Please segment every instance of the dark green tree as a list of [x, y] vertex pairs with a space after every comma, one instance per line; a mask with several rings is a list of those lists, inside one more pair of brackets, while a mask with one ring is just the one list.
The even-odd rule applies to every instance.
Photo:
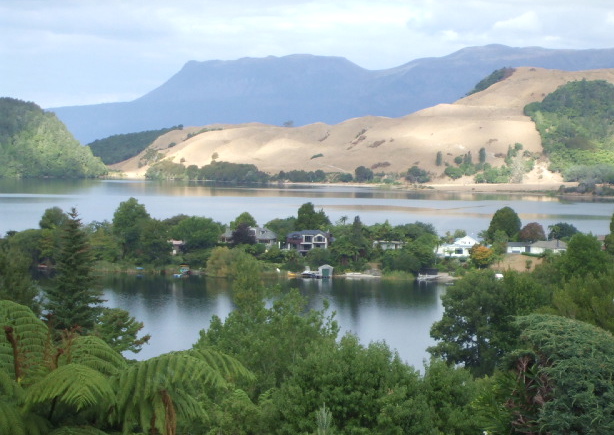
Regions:
[[208, 249], [214, 247], [223, 231], [221, 224], [215, 222], [209, 218], [193, 216], [181, 220], [170, 232], [171, 236], [175, 239], [184, 241], [185, 245], [185, 249], [189, 251], [201, 249]]
[[248, 228], [249, 227], [256, 227], [257, 223], [254, 217], [248, 212], [243, 212], [234, 220], [230, 223], [230, 226], [231, 230], [235, 230], [240, 224], [246, 224]]
[[294, 225], [297, 230], [317, 230], [315, 229], [325, 230], [332, 224], [322, 209], [316, 213], [314, 206], [311, 202], [307, 202], [298, 209], [297, 218]]
[[44, 306], [49, 323], [54, 329], [59, 330], [79, 328], [84, 334], [92, 331], [101, 310], [101, 292], [93, 288], [94, 281], [92, 273], [93, 260], [86, 234], [82, 227], [81, 221], [75, 208], [72, 208], [68, 215], [68, 219], [63, 229], [61, 249], [57, 256], [56, 275], [53, 280], [53, 284], [46, 290], [46, 300]]
[[324, 402], [330, 411], [333, 423], [340, 433], [381, 433], [424, 434], [432, 433], [432, 417], [421, 388], [419, 375], [415, 370], [403, 363], [397, 355], [391, 351], [385, 343], [372, 343], [364, 348], [355, 336], [345, 335], [338, 343], [332, 340], [315, 343], [305, 358], [298, 359], [292, 368], [291, 376], [271, 395], [275, 411], [269, 418], [271, 430], [282, 434], [315, 433], [317, 423], [313, 417]]
[[439, 342], [428, 350], [434, 357], [439, 357], [452, 364], [462, 364], [476, 376], [491, 375], [497, 364], [506, 353], [514, 349], [518, 332], [513, 324], [515, 316], [528, 314], [550, 303], [548, 293], [527, 274], [509, 271], [502, 280], [496, 279], [493, 271], [483, 270], [469, 273], [446, 291], [441, 300], [445, 310], [441, 320], [434, 323], [431, 329], [431, 336]]
[[360, 166], [355, 169], [354, 179], [358, 182], [367, 182], [372, 180], [374, 176], [374, 174], [372, 170], [363, 166]]
[[103, 340], [113, 349], [117, 352], [129, 351], [137, 354], [149, 340], [151, 338], [149, 334], [139, 337], [137, 336], [144, 326], [142, 322], [138, 322], [135, 318], [130, 315], [128, 311], [118, 308], [103, 308], [92, 334], [99, 337]]
[[169, 242], [169, 234], [167, 226], [162, 222], [156, 219], [149, 219], [142, 223], [140, 238], [136, 253], [135, 258], [141, 262], [157, 266], [161, 266], [169, 263], [170, 261], [172, 246]]
[[45, 211], [39, 223], [40, 229], [54, 229], [61, 228], [65, 224], [68, 219], [68, 215], [59, 207], [53, 207], [45, 210]]
[[114, 214], [112, 222], [114, 234], [118, 237], [122, 246], [122, 257], [124, 258], [136, 255], [143, 230], [144, 223], [151, 219], [144, 205], [140, 204], [136, 198], [131, 197], [127, 201], [121, 202]]
[[505, 232], [510, 240], [515, 240], [516, 237], [521, 228], [521, 221], [519, 217], [513, 209], [507, 206], [496, 211], [491, 220], [489, 227], [486, 232], [486, 241], [491, 242], [494, 238], [495, 233], [497, 230], [501, 230]]
[[483, 146], [479, 151], [479, 163], [484, 164], [486, 161], [486, 157], [487, 157], [485, 148]]
[[577, 233], [569, 239], [566, 252], [555, 260], [555, 265], [563, 278], [567, 281], [573, 277], [584, 277], [590, 274], [596, 275], [604, 272], [612, 263], [611, 259], [602, 248], [601, 244], [597, 238], [590, 234]]
[[548, 236], [549, 241], [553, 239], [560, 240], [569, 240], [574, 234], [578, 233], [577, 228], [573, 225], [568, 223], [562, 222], [552, 225], [548, 226], [549, 231]]
[[611, 334], [599, 328], [579, 321], [557, 316], [533, 314], [519, 319], [517, 324], [520, 334], [519, 349], [508, 357], [504, 369], [495, 375], [495, 384], [490, 394], [486, 394], [476, 403], [477, 417], [481, 416], [484, 423], [481, 427], [492, 433], [562, 434], [604, 434], [614, 432], [614, 419], [612, 411], [612, 399], [614, 391], [611, 375], [614, 371], [614, 340]]
[[37, 299], [39, 290], [32, 280], [29, 268], [30, 264], [30, 259], [16, 247], [9, 244], [6, 240], [0, 239], [0, 300], [10, 300], [28, 307], [37, 313], [41, 310]]
[[441, 166], [443, 163], [443, 155], [441, 151], [438, 151], [436, 155], [436, 166]]

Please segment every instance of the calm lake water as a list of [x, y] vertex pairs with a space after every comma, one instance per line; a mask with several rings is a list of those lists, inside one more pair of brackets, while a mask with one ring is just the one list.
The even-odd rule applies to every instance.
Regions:
[[162, 219], [181, 214], [209, 217], [226, 225], [241, 213], [248, 210], [261, 226], [273, 219], [295, 216], [299, 207], [306, 202], [312, 202], [317, 209], [323, 209], [333, 223], [345, 215], [351, 222], [357, 214], [365, 224], [382, 223], [387, 220], [394, 225], [420, 221], [432, 223], [440, 234], [462, 228], [471, 236], [487, 228], [494, 212], [507, 205], [516, 211], [524, 224], [536, 221], [545, 227], [561, 221], [573, 224], [581, 231], [596, 234], [609, 234], [609, 225], [614, 209], [612, 200], [582, 200], [570, 201], [542, 195], [517, 195], [501, 193], [450, 193], [427, 190], [418, 192], [364, 187], [316, 186], [256, 187], [252, 188], [208, 186], [202, 184], [140, 181], [100, 180], [0, 180], [0, 235], [9, 230], [22, 230], [36, 227], [45, 209], [55, 206], [68, 210], [75, 206], [84, 222], [111, 220], [115, 211], [121, 202], [133, 196], [145, 206], [152, 217]]
[[[334, 312], [342, 333], [349, 332], [356, 334], [365, 345], [373, 341], [384, 341], [393, 349], [397, 350], [402, 359], [418, 369], [422, 369], [424, 360], [429, 358], [426, 348], [434, 343], [429, 334], [430, 327], [443, 313], [440, 297], [446, 286], [430, 283], [394, 282], [377, 279], [352, 279], [336, 278], [328, 280], [281, 279], [268, 281], [269, 285], [280, 284], [285, 289], [296, 288], [306, 297], [309, 309], [322, 309], [324, 300], [328, 300], [330, 304], [329, 313]], [[165, 352], [190, 348], [198, 339], [200, 330], [208, 328], [212, 316], [226, 317], [233, 308], [231, 292], [227, 281], [196, 276], [181, 278], [154, 276], [115, 275], [103, 277], [102, 284], [107, 306], [124, 308], [145, 324], [144, 332], [151, 334], [152, 338], [139, 354], [126, 356], [145, 359]]]
[[[513, 207], [524, 224], [536, 221], [544, 227], [559, 222], [568, 222], [584, 232], [607, 235], [614, 208], [612, 200], [584, 200], [568, 201], [549, 196], [422, 191], [418, 192], [362, 187], [316, 186], [259, 187], [251, 188], [208, 186], [202, 184], [104, 180], [0, 180], [0, 234], [37, 227], [43, 211], [56, 205], [66, 211], [75, 206], [84, 222], [110, 220], [121, 202], [133, 196], [145, 206], [152, 217], [162, 219], [179, 214], [202, 216], [227, 224], [244, 211], [250, 212], [261, 226], [273, 219], [295, 216], [302, 203], [311, 202], [334, 222], [346, 215], [351, 222], [356, 215], [367, 225], [388, 221], [393, 225], [422, 221], [433, 224], [440, 235], [459, 228], [474, 236], [487, 228], [494, 212], [505, 206]], [[430, 325], [441, 317], [440, 296], [446, 289], [440, 286], [415, 286], [411, 283], [389, 283], [378, 280], [354, 280], [334, 279], [330, 281], [281, 280], [284, 286], [296, 286], [308, 299], [311, 307], [320, 308], [324, 299], [330, 300], [342, 330], [357, 333], [364, 345], [374, 340], [384, 340], [409, 363], [420, 369], [427, 354], [425, 350], [432, 342], [429, 336]], [[103, 286], [108, 306], [125, 308], [146, 325], [146, 331], [153, 336], [151, 343], [137, 357], [146, 358], [168, 351], [188, 348], [198, 339], [198, 331], [208, 326], [212, 315], [224, 317], [233, 309], [227, 282], [196, 277], [177, 279], [162, 277], [137, 277], [121, 275], [105, 277]]]

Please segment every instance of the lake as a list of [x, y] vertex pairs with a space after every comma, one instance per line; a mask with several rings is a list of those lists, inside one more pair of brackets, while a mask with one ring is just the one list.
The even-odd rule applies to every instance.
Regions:
[[[440, 298], [446, 287], [432, 283], [420, 283], [374, 279], [358, 279], [336, 278], [326, 280], [290, 278], [268, 279], [267, 285], [280, 284], [285, 291], [291, 288], [298, 289], [308, 302], [308, 308], [321, 310], [325, 299], [330, 303], [329, 312], [334, 312], [342, 334], [348, 332], [356, 334], [364, 345], [374, 341], [384, 341], [393, 349], [397, 350], [401, 358], [418, 369], [422, 369], [424, 360], [429, 358], [426, 348], [434, 343], [429, 334], [432, 323], [441, 318], [443, 311]], [[103, 276], [101, 283], [107, 306], [124, 308], [145, 324], [143, 332], [152, 335], [150, 343], [137, 355], [127, 354], [131, 358], [146, 359], [168, 351], [188, 349], [198, 340], [200, 330], [207, 328], [213, 315], [225, 318], [233, 308], [231, 290], [227, 280], [192, 276], [183, 278], [125, 275]]]
[[356, 215], [367, 225], [388, 221], [391, 225], [396, 225], [421, 221], [433, 224], [440, 235], [462, 228], [475, 238], [480, 231], [486, 229], [495, 211], [507, 205], [517, 212], [523, 223], [538, 222], [545, 228], [558, 222], [571, 223], [581, 231], [599, 235], [609, 233], [609, 225], [614, 209], [612, 199], [600, 200], [579, 199], [572, 201], [544, 195], [527, 194], [444, 192], [431, 190], [409, 191], [349, 186], [309, 186], [253, 187], [212, 186], [192, 183], [115, 180], [0, 180], [0, 235], [10, 230], [23, 230], [36, 227], [45, 209], [56, 206], [66, 211], [75, 206], [85, 224], [94, 221], [112, 220], [113, 214], [121, 202], [133, 197], [143, 204], [152, 217], [162, 219], [179, 214], [202, 216], [227, 224], [247, 210], [261, 226], [273, 219], [295, 216], [301, 204], [312, 202], [317, 210], [323, 209], [333, 223], [343, 216], [348, 217], [350, 223]]
[[[614, 205], [611, 199], [579, 199], [572, 201], [544, 195], [526, 194], [441, 192], [432, 190], [414, 191], [348, 186], [296, 186], [253, 187], [209, 186], [204, 184], [117, 180], [0, 180], [0, 234], [37, 227], [43, 211], [56, 205], [66, 211], [75, 206], [84, 222], [110, 220], [121, 202], [133, 197], [146, 207], [152, 217], [162, 219], [179, 214], [202, 216], [227, 224], [246, 210], [262, 225], [273, 219], [295, 216], [301, 204], [312, 202], [317, 210], [323, 209], [333, 223], [345, 215], [351, 222], [356, 215], [367, 225], [386, 222], [396, 225], [420, 221], [433, 224], [440, 235], [461, 228], [474, 237], [488, 226], [495, 211], [505, 206], [513, 207], [524, 224], [536, 221], [544, 227], [560, 222], [571, 223], [581, 231], [599, 235], [608, 233]], [[314, 280], [280, 280], [285, 287], [296, 286], [308, 299], [311, 307], [320, 308], [324, 298], [329, 300], [343, 331], [353, 331], [365, 345], [374, 340], [384, 340], [408, 362], [419, 369], [427, 355], [425, 348], [432, 344], [429, 334], [430, 325], [442, 315], [440, 296], [446, 288], [434, 285], [418, 286], [411, 283], [388, 283], [377, 280], [352, 280], [336, 278], [330, 281]], [[182, 278], [119, 276], [107, 276], [102, 284], [108, 305], [126, 309], [146, 326], [146, 330], [153, 335], [152, 341], [138, 357], [147, 358], [163, 352], [188, 348], [197, 340], [199, 330], [207, 327], [213, 314], [224, 318], [233, 308], [226, 282], [198, 277]]]

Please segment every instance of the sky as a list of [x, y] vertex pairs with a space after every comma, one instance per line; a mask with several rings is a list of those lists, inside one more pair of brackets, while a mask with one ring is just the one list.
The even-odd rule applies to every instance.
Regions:
[[225, 0], [0, 0], [0, 96], [35, 102], [43, 108], [134, 100], [161, 85], [191, 60], [233, 60], [241, 58], [307, 54], [344, 57], [365, 69], [378, 70], [399, 66], [418, 58], [446, 56], [462, 48], [496, 43], [516, 47], [534, 46], [571, 49], [614, 48], [614, 3], [610, 0], [464, 0]]

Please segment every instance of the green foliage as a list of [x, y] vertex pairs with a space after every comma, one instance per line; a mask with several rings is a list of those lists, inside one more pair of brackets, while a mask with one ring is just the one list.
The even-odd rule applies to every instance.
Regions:
[[142, 330], [144, 326], [142, 322], [138, 322], [128, 311], [118, 308], [108, 308], [104, 307], [100, 315], [94, 328], [93, 334], [99, 337], [111, 346], [111, 348], [118, 352], [129, 351], [135, 353], [140, 352], [142, 346], [148, 342], [150, 338], [149, 334], [139, 338], [138, 333]]
[[0, 98], [0, 177], [53, 177], [72, 178], [97, 177], [107, 173], [107, 169], [100, 159], [93, 156], [90, 149], [79, 144], [52, 112], [44, 112], [38, 105], [10, 98]]
[[46, 290], [45, 310], [52, 327], [58, 330], [78, 328], [84, 332], [88, 332], [92, 330], [100, 310], [101, 298], [101, 292], [93, 288], [93, 278], [92, 273], [93, 259], [90, 252], [86, 234], [82, 227], [77, 211], [73, 208], [68, 215], [68, 220], [63, 229], [61, 249], [57, 256], [56, 275], [52, 286]]
[[549, 231], [548, 235], [548, 239], [564, 240], [568, 240], [579, 231], [577, 229], [574, 225], [564, 222], [560, 222], [553, 225], [548, 226]]
[[453, 179], [457, 179], [463, 176], [464, 173], [462, 169], [461, 169], [457, 167], [449, 166], [445, 168], [444, 173], [449, 177]]
[[438, 151], [436, 155], [436, 161], [435, 159], [436, 166], [441, 166], [443, 163], [443, 155], [441, 151]]
[[563, 278], [567, 281], [574, 277], [585, 277], [590, 274], [595, 275], [604, 272], [612, 262], [606, 252], [602, 250], [601, 244], [596, 237], [590, 234], [576, 233], [568, 242], [566, 252], [562, 254], [557, 260], [555, 265]]
[[430, 174], [425, 170], [421, 169], [417, 166], [412, 166], [407, 172], [405, 179], [411, 183], [425, 183], [431, 180]]
[[257, 223], [255, 219], [248, 211], [242, 213], [230, 223], [230, 227], [233, 231], [234, 230], [241, 224], [245, 224], [249, 227], [256, 227]]
[[497, 230], [503, 231], [508, 236], [509, 240], [515, 240], [515, 239], [521, 228], [521, 223], [520, 219], [514, 210], [507, 206], [496, 211], [492, 218], [484, 238], [488, 241], [492, 241]]
[[32, 280], [30, 274], [29, 266], [31, 261], [21, 250], [5, 241], [0, 239], [0, 300], [10, 300], [27, 306], [37, 313], [40, 308], [37, 298], [39, 290]]
[[521, 348], [510, 357], [506, 371], [496, 377], [494, 402], [485, 408], [483, 414], [500, 433], [519, 432], [525, 433], [580, 434], [611, 433], [614, 429], [614, 421], [612, 409], [612, 398], [614, 394], [614, 385], [611, 381], [611, 375], [614, 370], [612, 356], [614, 352], [614, 340], [609, 333], [585, 323], [557, 316], [533, 315], [520, 318], [517, 325], [521, 330]]
[[104, 163], [108, 165], [121, 162], [137, 155], [151, 144], [159, 137], [173, 130], [179, 129], [179, 125], [173, 127], [156, 130], [152, 130], [126, 134], [118, 134], [102, 139], [96, 140], [87, 145], [91, 150], [93, 155], [101, 158]]
[[614, 143], [611, 138], [614, 133], [613, 121], [614, 117], [614, 85], [602, 80], [590, 81], [582, 80], [565, 84], [552, 93], [546, 96], [542, 102], [531, 103], [525, 107], [525, 114], [532, 117], [542, 138], [542, 144], [551, 161], [551, 169], [559, 171], [567, 171], [570, 167], [579, 165], [592, 166], [599, 164], [614, 165]]
[[266, 173], [259, 171], [255, 165], [249, 164], [239, 164], [224, 162], [219, 162], [215, 161], [210, 164], [204, 166], [200, 169], [198, 179], [209, 181], [243, 183], [264, 183], [269, 181], [269, 177]]
[[213, 221], [212, 219], [203, 217], [192, 216], [181, 220], [177, 225], [170, 229], [170, 234], [174, 239], [184, 241], [185, 245], [185, 249], [189, 251], [201, 249], [208, 249], [214, 247], [218, 241], [220, 236], [223, 232], [222, 225]]
[[297, 218], [294, 224], [295, 228], [300, 231], [303, 230], [317, 230], [315, 229], [325, 230], [331, 223], [329, 219], [322, 209], [316, 212], [314, 206], [310, 201], [300, 206], [297, 213]]
[[145, 178], [155, 180], [182, 180], [187, 178], [187, 170], [185, 166], [179, 163], [175, 163], [169, 160], [165, 159], [151, 165], [147, 170], [145, 174]]
[[473, 94], [484, 90], [496, 83], [504, 80], [509, 77], [514, 73], [515, 69], [510, 67], [505, 67], [500, 69], [493, 71], [490, 75], [483, 79], [475, 85], [474, 89], [470, 91], [466, 94], [468, 96]]
[[363, 166], [360, 166], [356, 168], [355, 167], [354, 176], [355, 181], [360, 182], [368, 182], [373, 180], [374, 174], [372, 170]]
[[271, 181], [286, 181], [298, 183], [318, 182], [322, 182], [326, 181], [326, 174], [321, 170], [312, 171], [296, 170], [289, 171], [281, 171], [275, 176], [271, 177]]
[[205, 346], [189, 351], [172, 353], [127, 365], [123, 358], [97, 337], [65, 333], [61, 341], [53, 342], [46, 326], [27, 308], [9, 301], [0, 301], [0, 324], [5, 332], [0, 337], [0, 410], [0, 426], [6, 434], [93, 434], [116, 433], [118, 429], [126, 433], [153, 433], [173, 435], [193, 422], [202, 422], [207, 416], [201, 400], [209, 390], [216, 390], [228, 386], [231, 379], [253, 381], [253, 375], [237, 360]]
[[431, 329], [431, 336], [440, 343], [428, 349], [435, 357], [439, 357], [452, 364], [462, 364], [475, 375], [492, 374], [501, 357], [514, 348], [518, 331], [513, 323], [514, 316], [528, 314], [549, 303], [549, 297], [545, 289], [528, 275], [511, 271], [507, 272], [502, 280], [495, 279], [494, 272], [488, 270], [469, 273], [450, 287], [442, 297], [442, 302], [445, 309], [442, 319], [434, 323]]
[[143, 229], [144, 224], [151, 219], [149, 214], [146, 210], [144, 205], [140, 204], [136, 198], [131, 197], [127, 200], [120, 203], [114, 214], [112, 223], [113, 233], [118, 239], [122, 247], [122, 257], [136, 257], [139, 243]]
[[305, 358], [297, 360], [291, 375], [271, 397], [277, 411], [271, 417], [270, 426], [278, 428], [276, 432], [282, 434], [311, 433], [317, 430], [315, 418], [322, 404], [326, 404], [336, 428], [342, 433], [393, 433], [416, 434], [432, 433], [429, 410], [421, 393], [418, 374], [406, 365], [383, 343], [372, 343], [364, 348], [354, 336], [346, 335], [339, 342], [325, 341], [313, 348]]
[[614, 332], [614, 292], [612, 285], [614, 277], [614, 269], [610, 266], [606, 272], [594, 276], [590, 274], [586, 276], [573, 276], [568, 282], [554, 290], [552, 305], [555, 313], [559, 315], [589, 323], [599, 327], [610, 332]]

